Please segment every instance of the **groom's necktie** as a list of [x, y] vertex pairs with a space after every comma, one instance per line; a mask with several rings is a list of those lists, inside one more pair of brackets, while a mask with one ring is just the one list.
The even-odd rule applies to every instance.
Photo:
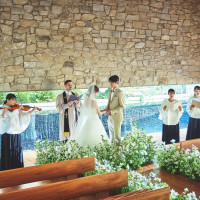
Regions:
[[111, 92], [115, 92], [116, 88], [111, 90], [113, 91]]

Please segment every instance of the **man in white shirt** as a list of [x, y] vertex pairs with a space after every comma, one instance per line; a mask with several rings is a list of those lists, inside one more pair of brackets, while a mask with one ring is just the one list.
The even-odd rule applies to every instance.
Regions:
[[56, 107], [59, 112], [59, 121], [60, 125], [59, 132], [59, 136], [60, 140], [66, 141], [73, 132], [75, 124], [78, 119], [78, 114], [77, 109], [81, 108], [80, 107], [80, 99], [79, 101], [77, 100], [68, 102], [68, 100], [71, 95], [76, 95], [72, 92], [73, 84], [71, 80], [66, 80], [64, 84], [65, 88], [65, 90], [62, 94], [58, 95], [56, 102]]

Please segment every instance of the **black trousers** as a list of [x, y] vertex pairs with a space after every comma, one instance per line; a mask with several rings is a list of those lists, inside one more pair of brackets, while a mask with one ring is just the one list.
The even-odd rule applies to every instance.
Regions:
[[165, 144], [171, 144], [170, 140], [171, 141], [173, 139], [174, 139], [176, 143], [180, 142], [179, 129], [179, 124], [175, 125], [167, 125], [163, 124], [162, 139], [163, 142], [165, 142]]
[[6, 170], [18, 168], [24, 167], [23, 157], [23, 153], [21, 143], [21, 134], [9, 134], [5, 133], [2, 135], [1, 142], [1, 171]]
[[190, 117], [187, 131], [186, 140], [194, 139], [199, 138], [200, 138], [200, 119], [192, 118]]

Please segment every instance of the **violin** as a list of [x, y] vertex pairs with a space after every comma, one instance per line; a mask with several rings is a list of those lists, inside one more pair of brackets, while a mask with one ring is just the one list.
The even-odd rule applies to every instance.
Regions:
[[[11, 111], [15, 110], [20, 108], [18, 107], [22, 106], [18, 104], [13, 105], [15, 106], [10, 106], [9, 110]], [[28, 111], [32, 108], [35, 108], [28, 105], [23, 105], [22, 104], [23, 108], [22, 110], [24, 111]], [[43, 109], [36, 107], [38, 111], [43, 111], [41, 110]], [[0, 109], [5, 109], [2, 107], [0, 107]]]
[[[23, 105], [22, 104], [23, 108], [22, 110], [24, 111], [28, 111], [32, 108], [35, 108], [28, 105]], [[13, 110], [20, 109], [18, 108], [22, 105], [17, 104], [13, 105], [15, 106], [10, 106], [10, 109]], [[37, 107], [36, 107], [38, 111], [42, 111], [42, 109]]]

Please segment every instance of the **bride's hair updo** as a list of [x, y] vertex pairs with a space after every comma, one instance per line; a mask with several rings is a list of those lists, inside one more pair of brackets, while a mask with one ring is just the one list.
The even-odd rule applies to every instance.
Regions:
[[98, 86], [94, 85], [94, 89], [95, 93], [99, 92], [99, 90]]
[[90, 86], [86, 95], [89, 96], [90, 96], [95, 93], [99, 92], [99, 90], [98, 86], [94, 85]]

